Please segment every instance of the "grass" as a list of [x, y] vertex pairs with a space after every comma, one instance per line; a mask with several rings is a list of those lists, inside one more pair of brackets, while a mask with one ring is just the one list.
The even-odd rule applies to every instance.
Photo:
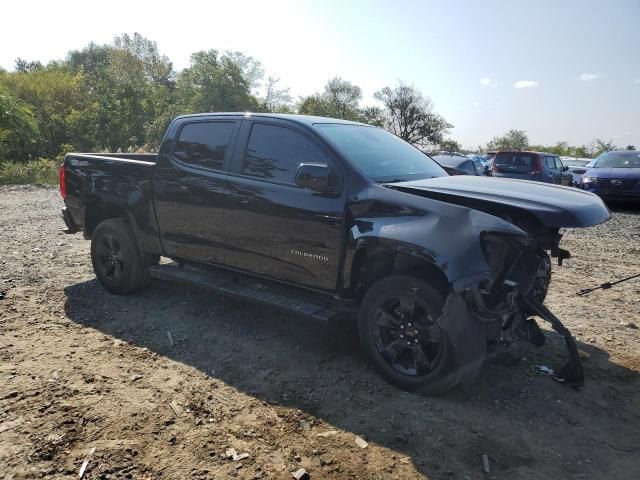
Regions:
[[0, 185], [22, 185], [27, 184], [54, 185], [58, 185], [58, 170], [60, 161], [53, 159], [47, 159], [41, 158], [41, 159], [24, 162], [0, 161]]

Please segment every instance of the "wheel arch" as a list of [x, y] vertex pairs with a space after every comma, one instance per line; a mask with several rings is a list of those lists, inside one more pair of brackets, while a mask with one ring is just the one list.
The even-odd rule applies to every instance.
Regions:
[[405, 245], [400, 247], [399, 242], [368, 241], [363, 243], [356, 249], [351, 266], [350, 279], [350, 287], [352, 296], [359, 302], [368, 288], [381, 278], [394, 274], [404, 274], [414, 276], [432, 284], [445, 298], [452, 286], [444, 272], [418, 247], [410, 248]]
[[88, 197], [85, 207], [84, 232], [85, 237], [91, 238], [95, 229], [102, 221], [113, 218], [124, 218], [131, 221], [130, 217], [122, 203], [116, 200], [112, 200], [95, 197]]

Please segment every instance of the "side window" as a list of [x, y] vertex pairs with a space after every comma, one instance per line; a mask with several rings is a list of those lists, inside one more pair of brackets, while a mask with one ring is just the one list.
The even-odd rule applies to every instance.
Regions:
[[556, 167], [558, 170], [562, 170], [564, 167], [564, 166], [560, 158], [559, 157], [555, 157]]
[[209, 168], [219, 170], [223, 169], [225, 154], [235, 122], [200, 122], [187, 124], [181, 129], [174, 152], [174, 156], [180, 160], [190, 164]]
[[465, 161], [462, 166], [463, 169], [470, 175], [476, 175], [475, 167], [472, 161]]
[[303, 162], [332, 164], [325, 152], [300, 133], [285, 127], [256, 123], [252, 127], [244, 158], [242, 173], [246, 175], [279, 181], [294, 184], [295, 175], [298, 165]]
[[546, 156], [544, 157], [546, 165], [549, 169], [553, 170], [557, 169], [556, 168], [554, 161], [554, 158], [550, 156]]

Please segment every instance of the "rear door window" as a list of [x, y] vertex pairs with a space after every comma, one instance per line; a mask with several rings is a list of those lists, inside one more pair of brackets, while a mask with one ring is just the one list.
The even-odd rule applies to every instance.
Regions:
[[505, 153], [507, 152], [497, 154], [494, 161], [495, 166], [500, 170], [506, 172], [527, 173], [535, 169], [535, 160], [533, 156], [529, 154], [521, 154], [516, 152], [512, 153]]
[[554, 157], [550, 156], [545, 156], [544, 158], [546, 166], [550, 169], [552, 170], [556, 170], [557, 168], [555, 164], [555, 162]]
[[226, 152], [234, 126], [234, 122], [199, 122], [184, 125], [180, 132], [174, 152], [174, 157], [181, 161], [193, 165], [219, 170], [223, 170], [225, 156]]
[[277, 181], [294, 185], [296, 171], [300, 163], [318, 163], [331, 164], [328, 155], [318, 146], [305, 136], [292, 129], [276, 125], [256, 123], [252, 127], [245, 154], [242, 174]]

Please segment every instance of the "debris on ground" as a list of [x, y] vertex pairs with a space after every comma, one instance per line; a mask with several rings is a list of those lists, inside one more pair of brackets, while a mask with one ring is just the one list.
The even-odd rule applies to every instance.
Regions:
[[249, 453], [244, 453], [238, 454], [235, 448], [230, 448], [226, 450], [225, 454], [227, 459], [232, 459], [230, 460], [237, 461], [242, 460], [247, 458], [250, 456]]
[[307, 480], [311, 479], [309, 474], [304, 468], [301, 468], [291, 474], [295, 480]]
[[355, 442], [357, 446], [364, 449], [365, 448], [367, 448], [368, 444], [365, 440], [358, 436], [355, 438]]
[[169, 404], [170, 407], [174, 413], [178, 418], [183, 417], [185, 413], [183, 409], [178, 403], [176, 400], [172, 400]]
[[90, 451], [88, 455], [85, 458], [83, 462], [79, 471], [79, 478], [82, 479], [88, 466], [90, 459], [91, 455], [92, 456], [96, 449], [95, 445]]

